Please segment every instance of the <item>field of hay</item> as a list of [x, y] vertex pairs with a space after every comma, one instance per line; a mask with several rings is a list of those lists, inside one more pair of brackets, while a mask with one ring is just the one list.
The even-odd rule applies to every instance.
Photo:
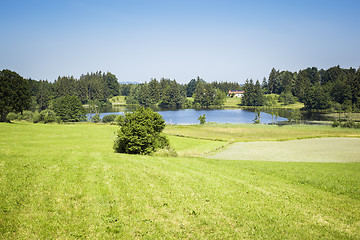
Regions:
[[[252, 130], [261, 140], [273, 137], [274, 139], [336, 135], [343, 137], [360, 134], [356, 132], [335, 130], [319, 127], [310, 131], [301, 126], [275, 129], [271, 126], [267, 127], [210, 125], [202, 127], [192, 126], [170, 127], [166, 129], [171, 143], [180, 157], [163, 157], [117, 154], [112, 149], [116, 126], [97, 124], [33, 124], [18, 122], [12, 124], [0, 123], [0, 238], [5, 239], [153, 239], [165, 238], [180, 239], [360, 239], [360, 162], [289, 162], [212, 159], [201, 157], [228, 150], [234, 145], [226, 139], [245, 140]], [[253, 135], [249, 140], [255, 140]], [[349, 143], [343, 142], [344, 147]]]

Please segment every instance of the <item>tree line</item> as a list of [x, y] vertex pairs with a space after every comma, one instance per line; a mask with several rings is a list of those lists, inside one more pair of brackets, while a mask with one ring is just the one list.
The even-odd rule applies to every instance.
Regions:
[[[81, 75], [79, 79], [72, 77], [60, 77], [52, 83], [47, 81], [28, 80], [31, 92], [31, 106], [33, 110], [44, 110], [52, 107], [52, 104], [55, 99], [66, 96], [75, 96], [84, 104], [91, 106], [96, 105], [104, 105], [109, 104], [108, 99], [119, 95], [126, 96], [126, 104], [137, 104], [145, 107], [154, 106], [166, 109], [195, 108], [221, 107], [224, 103], [226, 99], [226, 94], [229, 90], [240, 89], [241, 87], [239, 83], [225, 82], [216, 82], [208, 83], [199, 77], [193, 79], [187, 84], [180, 84], [173, 80], [165, 78], [158, 80], [154, 78], [148, 82], [137, 84], [120, 84], [115, 75], [109, 72], [104, 74], [100, 71], [95, 73], [88, 73], [85, 75]], [[193, 101], [189, 100], [188, 97], [194, 97]]]
[[29, 79], [28, 81], [30, 86], [32, 102], [31, 101], [32, 109], [43, 110], [49, 108], [54, 100], [66, 96], [75, 96], [80, 100], [82, 104], [88, 104], [95, 101], [99, 104], [105, 104], [110, 97], [119, 95], [119, 89], [120, 85], [115, 75], [109, 72], [105, 73], [99, 72], [83, 74], [78, 80], [72, 76], [66, 77], [60, 77], [52, 83], [47, 81], [40, 81]]
[[[126, 100], [127, 104], [137, 104], [145, 107], [156, 106], [167, 109], [191, 108], [196, 107], [203, 108], [220, 107], [224, 104], [227, 90], [240, 89], [239, 83], [220, 82], [207, 83], [199, 77], [193, 79], [187, 84], [179, 84], [174, 80], [162, 78], [160, 81], [153, 79], [148, 83], [136, 84], [120, 84], [115, 75], [109, 72], [105, 73], [100, 72], [82, 74], [78, 80], [72, 76], [63, 76], [52, 82], [40, 80], [25, 79], [15, 72], [8, 70], [2, 70], [0, 76], [1, 91], [0, 92], [0, 113], [1, 117], [0, 121], [6, 121], [7, 115], [11, 112], [21, 112], [25, 110], [29, 110], [36, 114], [34, 122], [43, 121], [43, 122], [58, 121], [79, 121], [84, 120], [85, 109], [82, 105], [87, 105], [89, 111], [93, 111], [97, 106], [101, 106], [109, 104], [109, 98], [120, 95], [126, 96]], [[188, 97], [193, 97], [193, 101], [189, 100]], [[14, 113], [12, 117], [18, 116]], [[27, 117], [31, 114], [27, 112]]]
[[[187, 84], [179, 84], [174, 80], [163, 78], [159, 81], [156, 79], [151, 79], [151, 81], [140, 84], [122, 84], [120, 87], [120, 94], [126, 97], [126, 104], [138, 104], [146, 107], [151, 106], [157, 106], [168, 109], [191, 108], [202, 108], [221, 107], [224, 103], [226, 99], [226, 93], [230, 90], [242, 88], [238, 83], [224, 82], [216, 82], [208, 83], [199, 77], [193, 79]], [[188, 97], [193, 97], [193, 101], [189, 100]]]
[[275, 70], [275, 67], [270, 72], [268, 80], [264, 79], [261, 85], [258, 80], [254, 85], [252, 80], [246, 82], [244, 86], [245, 93], [241, 104], [248, 106], [260, 106], [267, 105], [269, 99], [264, 96], [266, 94], [279, 94], [281, 101], [288, 104], [293, 103], [297, 100], [304, 103], [306, 109], [324, 109], [345, 110], [360, 111], [360, 68], [356, 70], [355, 68], [344, 69], [339, 66], [335, 66], [325, 70], [319, 70], [315, 67], [307, 68], [296, 72]]
[[[92, 106], [99, 106], [109, 104], [108, 99], [114, 96], [122, 95], [126, 97], [127, 104], [137, 104], [145, 107], [156, 106], [168, 109], [191, 108], [206, 108], [221, 107], [226, 100], [226, 96], [229, 90], [244, 90], [244, 95], [240, 103], [245, 106], [271, 106], [274, 99], [266, 94], [278, 94], [280, 100], [287, 104], [297, 101], [304, 103], [306, 109], [333, 109], [337, 111], [360, 111], [360, 69], [349, 68], [345, 69], [336, 66], [325, 70], [313, 67], [304, 69], [297, 72], [283, 71], [272, 69], [267, 80], [264, 78], [261, 85], [259, 81], [246, 80], [245, 85], [240, 87], [239, 83], [225, 82], [216, 82], [208, 83], [199, 77], [192, 79], [186, 84], [179, 84], [174, 80], [163, 78], [159, 80], [153, 79], [141, 84], [120, 84], [115, 75], [109, 72], [105, 73], [99, 72], [83, 74], [77, 79], [71, 76], [58, 77], [54, 82], [39, 80], [25, 79], [15, 72], [3, 69], [0, 73], [0, 121], [6, 121], [7, 114], [11, 112], [21, 112], [25, 110], [37, 111], [52, 110], [58, 115], [62, 114], [58, 106], [65, 105], [59, 103], [74, 103], [78, 106], [87, 104], [91, 111]], [[64, 120], [79, 121], [82, 117], [71, 117], [60, 117]], [[53, 113], [47, 113], [50, 119]], [[77, 109], [82, 113], [84, 109]]]

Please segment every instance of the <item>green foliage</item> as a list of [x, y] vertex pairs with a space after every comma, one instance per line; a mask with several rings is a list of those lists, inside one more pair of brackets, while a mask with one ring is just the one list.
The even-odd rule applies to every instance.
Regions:
[[161, 108], [178, 109], [182, 107], [185, 100], [185, 93], [182, 92], [181, 85], [174, 80], [166, 79], [162, 78], [159, 83], [156, 79], [152, 79], [149, 83], [147, 83], [136, 85], [132, 87], [130, 93], [126, 98], [126, 104], [139, 104], [146, 107], [153, 106], [157, 106], [158, 103]]
[[175, 81], [170, 81], [163, 91], [161, 99], [160, 107], [170, 109], [178, 109], [182, 107], [185, 98], [181, 95], [180, 88], [179, 84], [174, 80]]
[[33, 120], [34, 114], [33, 112], [29, 111], [24, 111], [19, 115], [18, 120], [22, 120], [31, 122]]
[[40, 112], [40, 117], [44, 123], [48, 123], [57, 121], [57, 118], [55, 112], [49, 109], [47, 109]]
[[240, 90], [241, 88], [240, 84], [237, 82], [229, 82], [225, 81], [223, 82], [219, 82], [215, 81], [215, 82], [210, 83], [213, 88], [216, 89], [221, 90], [219, 91], [223, 92], [226, 96], [230, 90]]
[[92, 122], [96, 123], [100, 122], [100, 115], [97, 113], [91, 118]]
[[117, 115], [116, 119], [115, 117], [115, 121], [118, 125], [122, 126], [125, 122], [125, 116], [123, 115]]
[[244, 86], [244, 95], [242, 98], [242, 105], [247, 106], [263, 106], [265, 103], [265, 97], [258, 80], [256, 81], [255, 86], [252, 80], [248, 81], [247, 79]]
[[306, 91], [305, 96], [304, 103], [306, 108], [311, 109], [327, 109], [331, 106], [330, 103], [330, 99], [328, 95], [323, 89], [320, 85], [313, 85]]
[[7, 115], [6, 119], [9, 121], [17, 120], [20, 116], [20, 113], [17, 113], [11, 112]]
[[323, 70], [319, 70], [314, 67], [301, 70], [297, 73], [295, 72], [284, 71], [280, 72], [272, 69], [269, 76], [268, 87], [270, 92], [280, 94], [282, 95], [282, 99], [285, 103], [293, 101], [289, 93], [290, 92], [302, 102], [304, 103], [307, 109], [328, 109], [335, 103], [342, 104], [346, 102], [350, 103], [354, 109], [359, 110], [360, 108], [360, 69], [356, 70], [353, 68], [347, 69], [343, 69], [338, 66]]
[[258, 108], [256, 108], [255, 111], [255, 119], [253, 120], [254, 124], [260, 124], [261, 122], [261, 110]]
[[196, 87], [194, 94], [193, 93], [195, 107], [207, 108], [215, 106], [215, 107], [219, 107], [223, 105], [225, 103], [226, 99], [226, 94], [219, 90], [212, 87], [212, 84], [205, 83], [202, 79], [198, 79]]
[[205, 124], [206, 120], [206, 118], [205, 114], [201, 115], [200, 115], [198, 119], [200, 122], [200, 124]]
[[107, 123], [114, 122], [118, 115], [116, 114], [108, 114], [110, 115], [106, 115], [102, 118], [102, 122]]
[[4, 122], [8, 121], [6, 117], [11, 112], [21, 112], [26, 109], [30, 106], [31, 99], [31, 95], [28, 82], [15, 72], [8, 70], [2, 70], [0, 73], [0, 122]]
[[360, 123], [355, 123], [355, 121], [353, 120], [341, 121], [337, 120], [332, 123], [332, 127], [333, 127], [337, 128], [335, 127], [349, 128], [360, 129]]
[[40, 112], [41, 113], [35, 112], [33, 115], [33, 123], [38, 123], [40, 122], [45, 123], [56, 122], [60, 122], [60, 118], [56, 116], [56, 114], [53, 110], [47, 109]]
[[290, 91], [285, 91], [287, 92], [282, 92], [279, 97], [279, 101], [283, 102], [286, 105], [294, 104], [296, 102], [296, 98], [294, 97]]
[[62, 121], [67, 122], [74, 122], [83, 121], [85, 118], [85, 112], [86, 112], [79, 99], [75, 96], [66, 96], [58, 98], [57, 98], [54, 103], [54, 110], [56, 114], [56, 115], [60, 117]]
[[[191, 79], [191, 80], [187, 85], [186, 89], [187, 93], [187, 97], [192, 97], [195, 91], [197, 84], [197, 80], [195, 79]], [[200, 79], [198, 76], [197, 79]]]
[[169, 146], [169, 143], [165, 135], [162, 135], [161, 133], [165, 127], [165, 122], [160, 114], [155, 112], [148, 108], [141, 107], [133, 113], [125, 113], [125, 121], [122, 123], [117, 135], [114, 145], [115, 151], [119, 153], [138, 154], [149, 154], [159, 149], [164, 148]]
[[289, 122], [294, 123], [298, 123], [296, 124], [300, 123], [301, 117], [302, 116], [300, 110], [296, 109], [294, 110], [292, 110], [290, 114]]

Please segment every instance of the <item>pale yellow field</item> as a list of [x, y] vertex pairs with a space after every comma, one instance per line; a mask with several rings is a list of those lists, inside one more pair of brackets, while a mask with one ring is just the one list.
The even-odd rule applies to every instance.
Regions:
[[249, 160], [272, 161], [297, 162], [360, 162], [360, 138], [317, 138], [315, 139], [308, 139], [285, 141], [272, 141], [250, 142], [236, 142], [223, 150], [212, 155], [208, 158], [234, 160]]

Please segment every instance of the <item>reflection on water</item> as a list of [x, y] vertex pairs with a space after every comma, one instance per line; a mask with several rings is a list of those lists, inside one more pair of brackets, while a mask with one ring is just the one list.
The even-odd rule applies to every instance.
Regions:
[[[206, 122], [229, 123], [252, 123], [255, 118], [255, 113], [249, 110], [235, 109], [224, 109], [206, 110], [184, 109], [175, 110], [157, 111], [157, 112], [162, 115], [164, 119], [167, 124], [195, 124], [199, 123], [198, 116], [205, 114], [206, 118]], [[124, 114], [125, 111], [131, 111], [135, 110], [123, 107], [118, 107], [114, 108], [109, 108], [101, 109], [100, 118], [106, 115], [113, 114]], [[262, 111], [261, 116], [261, 123], [273, 123], [277, 121], [287, 121], [287, 118], [281, 117], [280, 116], [276, 118], [270, 114]]]
[[[225, 109], [203, 110], [190, 109], [168, 110], [162, 110], [159, 108], [153, 108], [153, 110], [159, 112], [163, 117], [167, 124], [195, 124], [199, 123], [198, 116], [205, 114], [206, 118], [206, 122], [229, 123], [252, 123], [255, 118], [254, 110], [232, 109]], [[266, 124], [279, 122], [282, 121], [286, 121], [291, 118], [291, 112], [294, 110], [286, 109], [276, 109], [277, 119], [272, 110], [266, 110], [266, 109], [261, 112], [261, 122]], [[100, 118], [106, 115], [113, 114], [124, 114], [125, 111], [135, 111], [139, 106], [137, 105], [126, 105], [128, 106], [106, 107], [100, 109]], [[301, 120], [312, 121], [330, 121], [334, 120], [333, 118], [319, 113], [301, 111]], [[91, 114], [92, 117], [95, 114]]]

